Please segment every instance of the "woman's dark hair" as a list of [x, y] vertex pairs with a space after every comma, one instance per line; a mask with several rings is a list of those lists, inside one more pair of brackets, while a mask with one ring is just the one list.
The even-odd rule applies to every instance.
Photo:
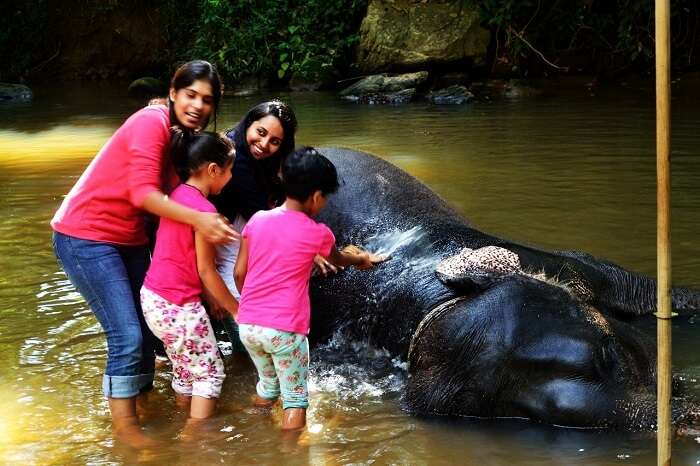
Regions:
[[243, 118], [237, 127], [242, 129], [244, 134], [254, 122], [268, 116], [275, 116], [280, 122], [284, 133], [282, 142], [277, 152], [273, 155], [262, 160], [267, 161], [273, 159], [277, 159], [277, 172], [279, 169], [279, 164], [283, 156], [294, 150], [295, 144], [295, 134], [297, 126], [297, 121], [294, 113], [290, 107], [284, 102], [277, 100], [274, 100], [261, 103], [251, 108]]
[[286, 196], [302, 202], [309, 198], [316, 191], [320, 191], [325, 196], [338, 190], [339, 184], [336, 169], [332, 162], [313, 148], [306, 146], [298, 149], [286, 157], [282, 164], [282, 184]]
[[[220, 77], [215, 66], [208, 62], [203, 60], [193, 60], [182, 65], [176, 70], [171, 80], [170, 87], [176, 91], [187, 87], [197, 80], [201, 80], [209, 82], [212, 88], [213, 105], [214, 127], [216, 130], [216, 118], [222, 94], [222, 85]], [[174, 125], [177, 120], [175, 115], [173, 103], [168, 96], [171, 123]], [[204, 128], [210, 122], [208, 117], [204, 122]]]
[[204, 164], [214, 163], [223, 169], [232, 163], [235, 156], [235, 150], [230, 140], [224, 136], [213, 132], [193, 132], [177, 129], [173, 133], [171, 151], [175, 168], [180, 179], [184, 182]]
[[[238, 213], [247, 220], [258, 210], [266, 210], [284, 202], [284, 194], [282, 190], [279, 175], [281, 160], [294, 149], [297, 121], [293, 111], [286, 103], [276, 100], [261, 103], [251, 108], [233, 129], [226, 132], [227, 136], [233, 141], [237, 152], [237, 158], [234, 169], [235, 176], [213, 200], [219, 212], [233, 221]], [[262, 159], [257, 159], [250, 153], [246, 137], [247, 131], [252, 124], [267, 116], [273, 116], [278, 119], [284, 132], [281, 144], [275, 154]]]

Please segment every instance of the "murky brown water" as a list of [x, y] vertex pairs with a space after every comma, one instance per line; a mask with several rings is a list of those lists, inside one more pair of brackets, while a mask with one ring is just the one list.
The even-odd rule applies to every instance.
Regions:
[[[167, 441], [169, 446], [158, 452], [136, 452], [114, 443], [99, 385], [107, 347], [95, 319], [57, 266], [50, 248], [48, 220], [85, 165], [125, 117], [139, 105], [112, 88], [76, 89], [39, 89], [33, 104], [0, 108], [0, 391], [0, 462], [23, 464], [208, 464], [224, 462], [248, 464], [533, 464], [655, 464], [655, 437], [649, 434], [590, 432], [544, 427], [525, 422], [439, 421], [409, 417], [398, 408], [403, 381], [402, 367], [370, 349], [359, 347], [337, 366], [315, 365], [308, 431], [297, 446], [284, 441], [274, 421], [248, 408], [254, 377], [250, 366], [242, 360], [230, 357], [220, 412], [212, 421], [205, 439], [186, 444], [176, 439], [186, 416], [174, 406], [166, 372], [160, 374], [145, 423], [148, 434]], [[546, 98], [455, 107], [438, 107], [420, 103], [399, 107], [371, 107], [342, 103], [330, 94], [282, 94], [298, 111], [300, 143], [351, 147], [380, 155], [426, 182], [481, 228], [500, 236], [553, 249], [581, 249], [641, 272], [655, 274], [655, 179], [653, 94], [643, 89], [614, 89], [591, 98], [582, 88]], [[700, 288], [700, 194], [700, 160], [697, 156], [699, 119], [695, 97], [679, 94], [674, 102], [673, 195], [673, 281]], [[700, 329], [687, 319], [674, 322], [674, 361], [676, 371], [686, 373], [695, 394], [700, 395], [700, 357], [696, 344]], [[276, 95], [226, 99], [218, 128], [229, 127], [253, 104]], [[700, 464], [700, 439], [686, 438], [674, 442], [674, 464]], [[639, 325], [653, 334], [655, 322], [643, 321]]]

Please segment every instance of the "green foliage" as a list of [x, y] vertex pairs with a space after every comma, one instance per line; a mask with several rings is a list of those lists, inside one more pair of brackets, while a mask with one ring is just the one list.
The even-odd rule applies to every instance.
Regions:
[[[654, 0], [572, 0], [568, 1], [518, 0], [461, 0], [465, 4], [479, 11], [483, 25], [491, 29], [496, 39], [496, 60], [527, 70], [536, 61], [542, 63], [546, 56], [552, 65], [557, 64], [599, 68], [612, 72], [634, 66], [643, 70], [649, 70], [653, 67], [654, 45]], [[698, 7], [696, 0], [671, 0], [671, 6], [674, 36], [672, 43], [677, 64], [684, 60], [692, 62], [697, 25]], [[678, 38], [686, 38], [683, 43]]]
[[[37, 66], [36, 59], [45, 60], [51, 57], [46, 55], [46, 25], [48, 21], [47, 1], [43, 0], [32, 1], [26, 0], [16, 2], [11, 6], [3, 7], [3, 12], [0, 16], [0, 81], [11, 81], [24, 80], [33, 67]], [[55, 44], [52, 44], [51, 53], [55, 52]]]
[[[67, 40], [67, 19], [79, 19], [71, 24], [113, 17], [146, 14], [155, 18], [160, 27], [151, 33], [162, 35], [167, 48], [156, 51], [160, 62], [153, 65], [167, 75], [179, 61], [201, 58], [215, 62], [228, 82], [247, 76], [270, 78], [284, 84], [292, 77], [317, 81], [327, 81], [340, 74], [347, 73], [352, 62], [350, 52], [358, 40], [359, 25], [366, 11], [366, 0], [75, 0], [72, 11], [57, 0], [17, 0], [3, 10], [0, 20], [0, 81], [17, 81], [47, 78], [53, 73], [60, 75], [61, 60], [70, 55], [75, 44]], [[524, 74], [542, 72], [556, 67], [593, 72], [614, 73], [631, 67], [647, 71], [653, 69], [653, 0], [451, 0], [477, 10], [484, 26], [492, 31], [495, 65]], [[700, 2], [696, 0], [671, 0], [672, 24], [672, 55], [675, 69], [697, 67], [700, 61]], [[109, 62], [110, 56], [100, 56], [102, 62]]]
[[201, 0], [199, 7], [200, 20], [195, 32], [195, 37], [191, 55], [215, 61], [225, 76], [236, 79], [246, 75], [261, 76], [273, 76], [280, 80], [287, 80], [293, 75], [308, 79], [322, 79], [344, 65], [351, 49], [358, 39], [357, 30], [366, 8], [366, 0], [237, 0], [233, 1], [217, 0]]

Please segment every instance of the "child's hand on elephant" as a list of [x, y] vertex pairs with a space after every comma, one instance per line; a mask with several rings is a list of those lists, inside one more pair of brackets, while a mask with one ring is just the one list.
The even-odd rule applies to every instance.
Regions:
[[358, 269], [363, 270], [369, 269], [377, 264], [385, 261], [388, 259], [388, 255], [380, 255], [372, 253], [366, 252], [362, 253], [363, 258], [363, 262], [362, 262], [356, 266]]
[[353, 245], [346, 245], [342, 250], [343, 253], [350, 254], [360, 257], [361, 261], [355, 265], [357, 269], [364, 270], [369, 269], [375, 265], [388, 259], [388, 255], [380, 255], [368, 252], [357, 246]]
[[343, 269], [343, 267], [337, 266], [328, 261], [326, 258], [319, 254], [314, 257], [314, 262], [315, 268], [319, 273], [325, 277], [330, 273], [334, 274]]

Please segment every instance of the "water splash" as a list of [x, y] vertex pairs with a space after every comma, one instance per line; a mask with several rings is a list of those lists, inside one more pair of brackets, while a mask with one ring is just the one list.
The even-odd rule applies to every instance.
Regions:
[[405, 381], [405, 368], [398, 359], [392, 357], [386, 350], [373, 347], [364, 342], [349, 339], [342, 331], [336, 331], [332, 338], [326, 343], [316, 348], [311, 365], [310, 392], [332, 393], [337, 398], [342, 400], [381, 399], [387, 396], [391, 397], [398, 396], [402, 391]]
[[406, 231], [396, 230], [376, 235], [368, 238], [366, 246], [368, 249], [379, 254], [392, 255], [398, 250], [402, 248], [410, 248], [418, 246], [425, 246], [427, 234], [422, 226], [415, 226]]

